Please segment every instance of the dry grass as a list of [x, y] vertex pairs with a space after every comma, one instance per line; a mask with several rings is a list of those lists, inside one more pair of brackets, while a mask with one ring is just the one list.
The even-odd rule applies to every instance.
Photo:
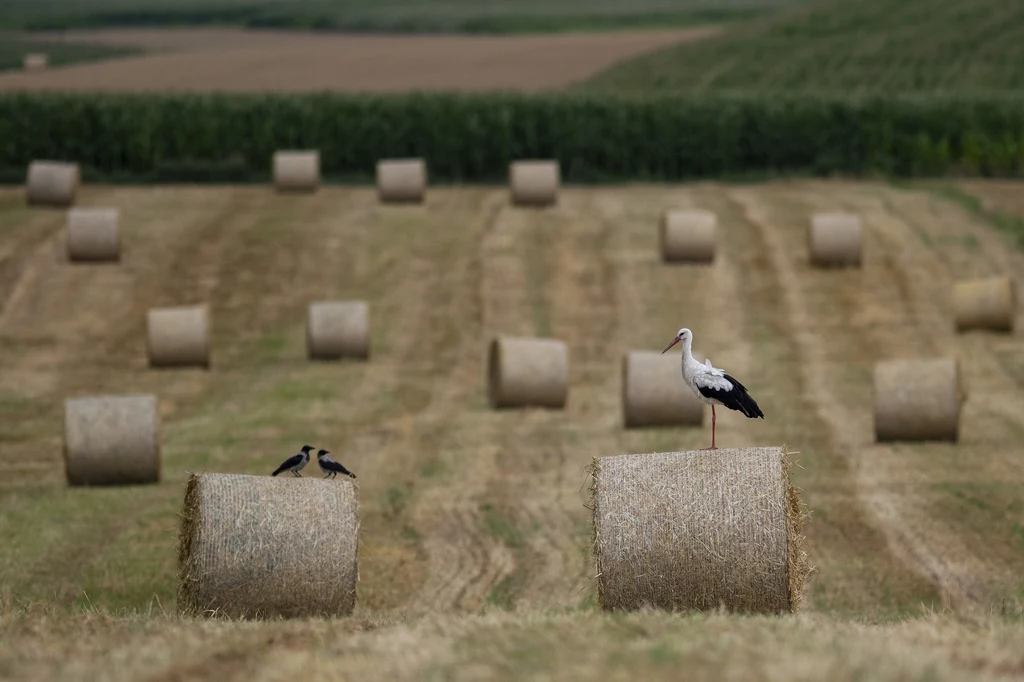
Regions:
[[[764, 666], [770, 676], [811, 677], [825, 667], [835, 679], [932, 675], [937, 679], [1020, 675], [1018, 627], [1000, 618], [918, 617], [947, 603], [960, 612], [996, 611], [1024, 600], [1023, 467], [1018, 444], [1024, 433], [1024, 344], [1012, 335], [955, 334], [944, 291], [963, 278], [1024, 268], [1023, 258], [979, 218], [933, 195], [870, 184], [796, 182], [749, 186], [562, 188], [557, 207], [540, 212], [511, 208], [506, 188], [431, 189], [423, 206], [381, 206], [374, 188], [325, 187], [312, 196], [277, 195], [269, 187], [83, 187], [78, 205], [121, 207], [125, 259], [116, 267], [84, 268], [65, 262], [63, 213], [28, 209], [18, 189], [0, 191], [0, 545], [18, 550], [0, 553], [0, 675], [21, 678], [150, 675], [193, 677], [356, 674], [376, 665], [380, 676], [523, 676], [531, 665], [560, 677], [607, 667], [610, 677], [676, 675], [681, 663], [712, 679]], [[789, 445], [799, 453], [792, 476], [811, 512], [806, 547], [816, 570], [801, 617], [778, 620], [595, 615], [584, 470], [594, 456], [707, 447], [710, 428], [622, 429], [620, 355], [629, 348], [661, 349], [684, 322], [694, 330], [697, 347], [748, 385], [768, 417], [761, 422], [720, 414], [719, 446]], [[359, 599], [352, 620], [251, 626], [72, 614], [84, 606], [141, 613], [175, 611], [177, 518], [188, 470], [265, 474], [303, 442], [326, 447], [360, 477]], [[164, 472], [158, 485], [95, 490], [66, 489], [61, 462], [61, 423], [64, 396], [123, 392], [160, 394]], [[871, 367], [881, 356], [959, 354], [970, 382], [958, 445], [872, 443]], [[496, 334], [561, 338], [569, 344], [571, 397], [565, 410], [489, 411], [486, 400], [486, 341]], [[149, 371], [145, 351], [146, 309], [210, 300], [216, 358], [211, 370]], [[308, 363], [304, 327], [309, 300], [366, 299], [374, 310], [372, 363]], [[699, 207], [716, 212], [721, 238], [714, 267], [693, 271], [660, 265], [656, 223], [664, 209]], [[861, 270], [818, 270], [806, 261], [807, 216], [826, 209], [856, 212], [864, 219], [865, 260]], [[21, 604], [44, 604], [43, 613], [23, 614]], [[515, 612], [462, 619], [488, 609]]]

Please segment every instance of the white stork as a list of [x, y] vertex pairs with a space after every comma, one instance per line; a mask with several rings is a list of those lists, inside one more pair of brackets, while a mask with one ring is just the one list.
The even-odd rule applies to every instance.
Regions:
[[710, 449], [717, 449], [715, 442], [716, 405], [721, 405], [740, 412], [749, 418], [764, 418], [763, 413], [755, 401], [740, 382], [720, 369], [713, 367], [709, 358], [702, 364], [695, 360], [692, 354], [692, 331], [683, 327], [662, 353], [666, 352], [677, 343], [682, 342], [682, 373], [684, 380], [698, 399], [712, 406], [712, 443]]

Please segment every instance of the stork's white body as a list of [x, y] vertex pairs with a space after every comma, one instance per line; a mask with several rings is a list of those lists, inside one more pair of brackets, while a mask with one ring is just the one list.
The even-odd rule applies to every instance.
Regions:
[[690, 347], [690, 342], [687, 342], [683, 349], [682, 358], [682, 373], [684, 380], [701, 402], [711, 405], [725, 405], [722, 401], [716, 398], [707, 396], [701, 392], [700, 387], [725, 392], [733, 390], [733, 385], [725, 376], [724, 370], [713, 367], [709, 358], [705, 360], [705, 364], [701, 364], [693, 358]]

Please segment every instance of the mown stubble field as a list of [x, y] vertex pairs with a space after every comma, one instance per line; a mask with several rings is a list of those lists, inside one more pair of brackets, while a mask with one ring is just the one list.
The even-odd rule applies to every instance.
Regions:
[[[803, 181], [741, 186], [710, 184], [566, 189], [557, 209], [512, 209], [503, 188], [432, 189], [424, 207], [380, 207], [371, 188], [327, 187], [310, 197], [277, 195], [265, 187], [86, 187], [80, 205], [116, 205], [122, 209], [125, 253], [121, 266], [72, 266], [63, 260], [63, 212], [26, 208], [20, 189], [0, 189], [0, 544], [13, 550], [0, 554], [0, 674], [19, 679], [160, 679], [207, 678], [478, 679], [599, 674], [610, 679], [669, 679], [684, 665], [699, 679], [741, 678], [762, 670], [768, 679], [980, 679], [1024, 676], [1024, 461], [1018, 451], [1024, 428], [1024, 344], [1016, 336], [954, 335], [947, 299], [955, 279], [992, 272], [1021, 273], [1024, 260], [999, 234], [957, 205], [924, 191], [899, 190], [880, 184]], [[814, 574], [802, 616], [776, 618], [665, 615], [604, 616], [596, 612], [584, 467], [596, 456], [705, 447], [709, 429], [622, 430], [619, 362], [628, 349], [660, 349], [683, 324], [694, 330], [696, 349], [741, 378], [765, 410], [765, 422], [721, 414], [721, 446], [786, 444], [801, 454], [795, 475], [812, 515], [806, 537]], [[361, 515], [359, 603], [352, 619], [267, 623], [195, 622], [175, 617], [177, 513], [189, 470], [266, 474], [304, 442], [325, 446], [359, 475]], [[160, 394], [165, 471], [160, 485], [127, 488], [67, 489], [60, 454], [65, 397], [145, 391]], [[871, 429], [871, 366], [878, 358], [949, 355], [962, 358], [968, 393], [958, 445], [875, 445]], [[556, 336], [570, 345], [570, 397], [566, 411], [490, 411], [485, 404], [484, 344], [495, 333]], [[143, 332], [148, 307], [203, 301], [213, 306], [213, 371], [146, 369]], [[375, 342], [370, 363], [311, 364], [305, 360], [304, 323], [307, 302], [332, 297], [369, 299]], [[720, 257], [713, 268], [665, 267], [657, 256], [656, 218], [672, 205], [708, 208], [720, 216]], [[804, 234], [810, 212], [836, 209], [860, 212], [867, 231], [865, 266], [861, 271], [817, 271], [807, 265]]]

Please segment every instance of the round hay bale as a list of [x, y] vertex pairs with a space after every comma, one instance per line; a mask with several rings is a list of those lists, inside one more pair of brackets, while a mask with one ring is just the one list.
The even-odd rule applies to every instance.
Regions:
[[958, 360], [951, 358], [936, 358], [880, 361], [876, 363], [873, 374], [875, 441], [957, 441], [959, 432], [959, 415], [965, 397]]
[[77, 163], [54, 161], [37, 160], [30, 163], [28, 168], [26, 184], [26, 196], [29, 205], [44, 205], [62, 207], [67, 207], [74, 203], [80, 182], [80, 171]]
[[1013, 332], [1016, 309], [1016, 298], [1015, 283], [1010, 276], [999, 276], [956, 283], [954, 290], [954, 306], [956, 327], [958, 331], [978, 329]]
[[649, 426], [702, 426], [704, 417], [704, 405], [685, 384], [682, 378], [678, 355], [664, 355], [656, 351], [635, 351], [624, 354], [622, 366], [622, 397], [624, 424], [626, 428]]
[[348, 357], [367, 359], [370, 354], [370, 335], [369, 304], [363, 301], [342, 301], [340, 302], [318, 302], [309, 304], [307, 320], [307, 350], [309, 359], [337, 359]]
[[147, 312], [147, 349], [150, 367], [194, 366], [209, 368], [210, 364], [211, 332], [208, 305], [197, 305], [152, 309]]
[[594, 537], [599, 602], [606, 610], [635, 610], [646, 606], [669, 610], [711, 610], [723, 607], [730, 611], [765, 613], [796, 612], [809, 571], [800, 531], [806, 513], [790, 480], [790, 464], [785, 446], [613, 456], [595, 459], [591, 466]]
[[152, 395], [130, 395], [77, 398], [65, 400], [64, 455], [67, 483], [73, 486], [142, 484], [159, 482], [161, 473], [161, 453], [159, 439], [159, 419], [156, 396]]
[[320, 182], [320, 153], [316, 150], [284, 150], [273, 153], [273, 175], [275, 187], [278, 191], [307, 192], [315, 191], [318, 187]]
[[715, 257], [717, 217], [709, 211], [691, 210], [670, 210], [662, 214], [659, 227], [659, 238], [662, 257], [665, 262], [712, 263]]
[[178, 604], [181, 613], [194, 616], [223, 616], [231, 618], [287, 618], [348, 616], [354, 609], [358, 576], [357, 555], [359, 524], [358, 489], [354, 481], [313, 478], [281, 478], [227, 474], [192, 474], [186, 487], [179, 539], [179, 573]]
[[121, 247], [119, 225], [120, 211], [115, 208], [78, 208], [67, 211], [67, 250], [69, 261], [119, 261]]
[[512, 204], [520, 205], [545, 206], [556, 204], [560, 185], [560, 166], [558, 160], [523, 160], [510, 163], [510, 179]]
[[418, 203], [423, 201], [427, 183], [427, 171], [426, 162], [422, 159], [398, 159], [382, 160], [377, 163], [376, 172], [378, 194], [381, 202], [411, 203]]
[[834, 213], [821, 213], [813, 216], [808, 231], [808, 245], [811, 263], [820, 266], [860, 266], [862, 258], [862, 247], [863, 231], [860, 217], [852, 214]]
[[568, 392], [568, 349], [564, 342], [552, 339], [497, 337], [491, 341], [488, 354], [488, 399], [493, 408], [534, 406], [564, 409]]
[[23, 67], [26, 72], [37, 72], [46, 70], [49, 66], [49, 62], [48, 55], [44, 53], [26, 53], [23, 58]]

